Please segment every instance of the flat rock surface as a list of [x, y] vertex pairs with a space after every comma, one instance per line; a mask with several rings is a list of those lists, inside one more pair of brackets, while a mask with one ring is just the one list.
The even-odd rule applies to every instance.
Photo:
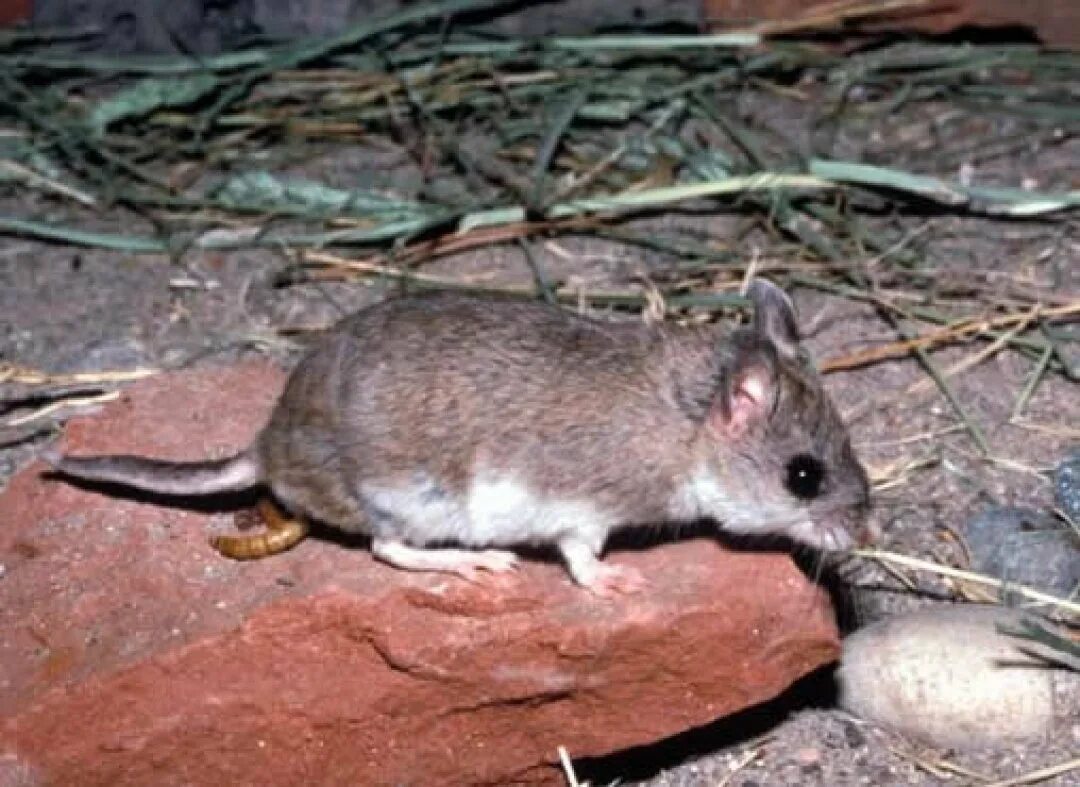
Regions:
[[[560, 564], [531, 559], [509, 580], [475, 585], [445, 576], [408, 574], [375, 562], [362, 544], [311, 537], [286, 554], [254, 562], [231, 562], [211, 550], [206, 536], [232, 527], [232, 513], [224, 504], [196, 509], [103, 494], [48, 477], [39, 463], [15, 478], [0, 498], [0, 775], [17, 774], [21, 784], [450, 784], [556, 780], [556, 748], [563, 744], [573, 757], [596, 756], [658, 740], [769, 699], [839, 653], [837, 635], [826, 597], [782, 554], [736, 552], [702, 538], [612, 554], [608, 559], [634, 565], [651, 580], [648, 592], [612, 601], [599, 600], [572, 585]], [[283, 381], [282, 373], [264, 362], [151, 377], [130, 387], [100, 413], [70, 421], [61, 448], [74, 453], [130, 452], [180, 460], [224, 455], [245, 445], [262, 424]]]

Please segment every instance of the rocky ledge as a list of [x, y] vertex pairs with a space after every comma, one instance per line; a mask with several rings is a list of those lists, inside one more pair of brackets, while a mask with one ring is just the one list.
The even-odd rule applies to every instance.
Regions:
[[[0, 503], [0, 783], [106, 785], [484, 784], [553, 781], [560, 744], [574, 757], [597, 756], [656, 741], [775, 697], [799, 677], [836, 658], [840, 648], [828, 599], [782, 554], [735, 552], [702, 538], [612, 554], [608, 559], [633, 565], [650, 579], [647, 592], [606, 602], [573, 587], [560, 564], [529, 559], [509, 580], [475, 585], [454, 578], [403, 573], [375, 562], [362, 544], [312, 537], [285, 554], [253, 562], [231, 562], [211, 550], [206, 537], [232, 527], [232, 512], [114, 496], [62, 482], [36, 464], [12, 480]], [[265, 419], [284, 377], [269, 365], [251, 363], [151, 377], [134, 385], [101, 411], [69, 422], [61, 447], [72, 452], [130, 452], [179, 459], [223, 455], [246, 444]]]

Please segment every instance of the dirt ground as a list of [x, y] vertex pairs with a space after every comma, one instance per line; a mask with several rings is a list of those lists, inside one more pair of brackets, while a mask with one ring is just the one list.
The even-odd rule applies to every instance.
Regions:
[[[358, 281], [280, 285], [278, 276], [293, 264], [287, 252], [264, 250], [186, 254], [179, 260], [54, 245], [8, 236], [0, 245], [0, 360], [55, 373], [225, 363], [254, 352], [291, 364], [314, 330], [379, 297], [384, 283]], [[883, 548], [952, 565], [967, 565], [960, 534], [968, 520], [989, 505], [1025, 505], [1049, 513], [1055, 502], [1048, 471], [1080, 442], [1080, 398], [1076, 384], [1055, 373], [1044, 376], [1017, 420], [1011, 415], [1036, 362], [1007, 347], [950, 379], [960, 407], [984, 431], [994, 459], [984, 459], [952, 407], [933, 385], [922, 395], [905, 390], [928, 376], [916, 360], [905, 358], [827, 375], [827, 386], [849, 418], [858, 452], [878, 483], [874, 516], [885, 532]], [[581, 778], [653, 785], [954, 785], [1006, 779], [1065, 761], [1080, 753], [1080, 718], [1076, 696], [1062, 711], [1062, 728], [1052, 741], [989, 751], [958, 752], [927, 749], [847, 716], [828, 704], [830, 676], [819, 674], [772, 705], [621, 758], [581, 764]], [[929, 214], [902, 217], [932, 266], [926, 279], [953, 283], [955, 308], [973, 315], [1033, 293], [1050, 305], [1080, 298], [1080, 214], [1043, 221], [1007, 221]], [[789, 244], [758, 230], [741, 233], [742, 216], [721, 211], [693, 217], [674, 213], [635, 220], [635, 227], [692, 230], [700, 239], [734, 247], [743, 263], [716, 267], [716, 287], [734, 286], [749, 264], [781, 281], [793, 272]], [[896, 330], [865, 304], [803, 287], [792, 289], [811, 348], [820, 361], [898, 338]], [[565, 237], [529, 243], [550, 274], [588, 285], [632, 283], [639, 272], [661, 269], [671, 258], [592, 238]], [[977, 183], [1034, 185], [1047, 191], [1080, 187], [1080, 141], [1065, 133], [1056, 139], [1038, 138], [973, 166]], [[321, 149], [292, 169], [334, 184], [367, 183], [406, 194], [419, 186], [407, 154], [357, 147]], [[910, 116], [839, 134], [834, 150], [918, 170], [934, 119]], [[913, 594], [895, 576], [867, 564], [845, 568], [853, 593], [856, 624], [927, 603], [934, 591], [949, 596], [949, 588], [931, 576], [916, 577], [927, 593]], [[33, 193], [6, 188], [0, 194], [0, 213], [113, 231], [151, 232], [146, 219], [114, 210], [91, 215]], [[478, 281], [530, 284], [533, 278], [520, 247], [512, 244], [441, 259], [423, 267], [423, 272]], [[32, 421], [0, 451], [0, 484], [49, 443], [49, 430], [72, 411], [69, 407]], [[41, 394], [9, 386], [0, 389], [0, 414], [5, 422], [49, 403]], [[748, 109], [781, 120], [794, 137], [807, 134], [802, 103], [777, 101]], [[933, 353], [940, 369], [972, 356], [988, 343], [973, 342]], [[883, 267], [869, 256], [850, 262], [873, 277]], [[1080, 771], [1039, 782], [1051, 785], [1080, 784]], [[1010, 121], [1004, 118], [975, 133], [1006, 134]], [[914, 290], [890, 294], [916, 304], [924, 294]], [[1061, 343], [1077, 365], [1080, 344]]]

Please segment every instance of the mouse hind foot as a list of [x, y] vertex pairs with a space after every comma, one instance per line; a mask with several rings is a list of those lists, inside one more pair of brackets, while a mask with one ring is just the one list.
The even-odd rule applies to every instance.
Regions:
[[266, 527], [266, 532], [254, 534], [214, 536], [210, 540], [211, 546], [224, 556], [237, 560], [251, 560], [271, 556], [288, 550], [305, 538], [309, 529], [307, 522], [302, 519], [287, 517], [271, 500], [263, 498], [257, 505], [258, 513]]
[[480, 581], [484, 574], [499, 574], [516, 570], [519, 560], [513, 552], [502, 550], [476, 550], [443, 548], [431, 549], [412, 547], [399, 540], [374, 538], [371, 547], [374, 556], [384, 562], [402, 570], [451, 573], [473, 582]]

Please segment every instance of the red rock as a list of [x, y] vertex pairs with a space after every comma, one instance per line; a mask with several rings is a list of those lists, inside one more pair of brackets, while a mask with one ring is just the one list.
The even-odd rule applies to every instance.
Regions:
[[[453, 578], [403, 573], [375, 562], [365, 549], [311, 537], [286, 554], [243, 564], [222, 558], [205, 543], [208, 533], [231, 526], [228, 513], [201, 513], [88, 492], [47, 476], [36, 465], [15, 478], [0, 499], [0, 667], [0, 776], [67, 785], [335, 785], [384, 784], [425, 785], [557, 780], [557, 746], [564, 745], [573, 757], [601, 755], [669, 736], [773, 697], [799, 677], [838, 656], [837, 633], [825, 597], [782, 555], [728, 551], [704, 538], [609, 557], [638, 567], [652, 582], [649, 592], [609, 603], [571, 585], [561, 564], [528, 561], [517, 576], [500, 585], [476, 586]], [[77, 452], [124, 451], [181, 459], [222, 454], [246, 444], [263, 421], [283, 379], [280, 373], [262, 364], [154, 377], [136, 384], [100, 414], [69, 423], [63, 448]]]
[[[720, 32], [734, 28], [745, 28], [761, 21], [767, 31], [776, 33], [807, 29], [805, 22], [815, 20], [812, 30], [917, 31], [935, 34], [946, 33], [967, 26], [990, 29], [1020, 26], [1032, 29], [1045, 44], [1062, 47], [1080, 46], [1080, 4], [1058, 0], [1029, 0], [1021, 4], [1012, 0], [951, 0], [944, 2], [900, 5], [894, 8], [874, 8], [874, 4], [853, 4], [845, 12], [832, 0], [702, 0], [702, 12], [706, 27]], [[862, 13], [851, 14], [851, 7], [857, 7]]]
[[0, 25], [8, 25], [30, 21], [32, 14], [32, 0], [0, 0]]

